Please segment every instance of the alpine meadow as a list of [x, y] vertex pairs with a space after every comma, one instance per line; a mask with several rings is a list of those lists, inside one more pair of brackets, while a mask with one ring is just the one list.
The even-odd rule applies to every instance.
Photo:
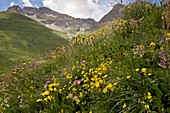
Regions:
[[[60, 15], [48, 9], [43, 10], [44, 15], [42, 15], [41, 8], [37, 9], [31, 9], [30, 12], [22, 9], [16, 10], [11, 10], [0, 12], [0, 74], [0, 102], [0, 113], [170, 113], [170, 1], [164, 0], [153, 3], [143, 0], [137, 0], [126, 5], [120, 4], [113, 6], [113, 9], [98, 22], [91, 19], [78, 19], [64, 15]], [[47, 24], [59, 27], [66, 30], [64, 32], [58, 31], [51, 28], [47, 28]], [[60, 24], [64, 22], [73, 27], [63, 26]], [[68, 38], [69, 31], [72, 31], [72, 36]], [[46, 10], [51, 12], [50, 18]], [[38, 17], [34, 20], [35, 15]], [[59, 20], [55, 21], [58, 17]]]

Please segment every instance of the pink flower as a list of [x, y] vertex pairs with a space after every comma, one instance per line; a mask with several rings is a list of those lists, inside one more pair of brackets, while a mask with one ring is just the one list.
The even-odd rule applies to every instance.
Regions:
[[77, 83], [83, 81], [81, 80], [74, 80], [74, 83]]

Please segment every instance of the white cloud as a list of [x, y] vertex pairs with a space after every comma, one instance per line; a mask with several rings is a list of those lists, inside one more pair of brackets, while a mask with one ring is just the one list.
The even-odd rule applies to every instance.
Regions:
[[111, 7], [107, 7], [111, 4], [109, 3], [113, 3], [115, 5], [116, 2], [113, 2], [113, 0], [42, 0], [44, 6], [61, 13], [70, 15], [77, 18], [94, 18], [96, 21], [100, 21], [98, 20], [100, 19], [113, 8]]
[[15, 5], [19, 5], [14, 2], [11, 2], [10, 5], [11, 7]]
[[22, 0], [23, 5], [29, 7], [33, 7], [33, 6], [30, 1], [31, 0]]

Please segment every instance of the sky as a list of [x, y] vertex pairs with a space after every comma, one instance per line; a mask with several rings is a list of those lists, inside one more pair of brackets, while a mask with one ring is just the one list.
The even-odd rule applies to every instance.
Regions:
[[110, 11], [115, 4], [120, 3], [123, 1], [123, 4], [127, 4], [130, 2], [135, 1], [133, 0], [0, 0], [0, 11], [2, 11], [6, 10], [11, 6], [15, 5], [19, 5], [21, 7], [47, 7], [53, 10], [63, 14], [67, 14], [74, 17], [79, 18], [92, 18], [97, 21], [98, 21], [106, 14]]

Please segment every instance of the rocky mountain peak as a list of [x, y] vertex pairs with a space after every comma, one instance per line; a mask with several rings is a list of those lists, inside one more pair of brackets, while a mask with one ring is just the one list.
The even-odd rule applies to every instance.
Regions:
[[24, 13], [21, 8], [17, 5], [15, 5], [13, 6], [8, 8], [7, 11], [10, 11], [19, 13], [23, 14]]
[[123, 17], [122, 11], [124, 10], [125, 5], [121, 4], [115, 4], [117, 5], [113, 6], [112, 10], [103, 17], [99, 22], [100, 23], [104, 23], [111, 20], [111, 19], [115, 18], [115, 19]]

